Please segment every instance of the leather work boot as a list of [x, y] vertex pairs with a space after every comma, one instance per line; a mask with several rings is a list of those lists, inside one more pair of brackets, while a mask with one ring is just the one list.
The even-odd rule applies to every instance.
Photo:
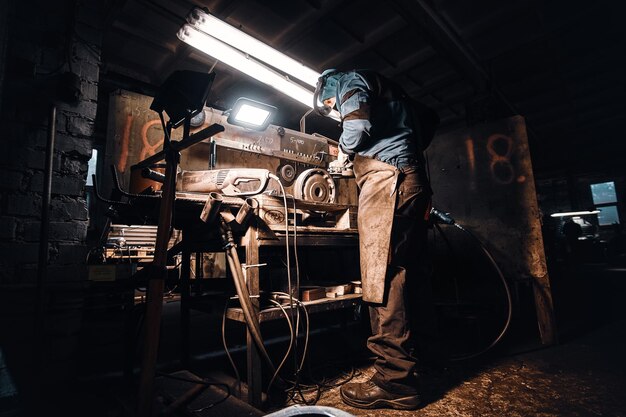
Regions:
[[367, 409], [382, 408], [390, 408], [402, 410], [415, 410], [421, 402], [419, 394], [397, 394], [387, 391], [380, 387], [370, 380], [362, 383], [347, 383], [341, 387], [340, 392], [343, 401], [347, 404], [354, 407]]

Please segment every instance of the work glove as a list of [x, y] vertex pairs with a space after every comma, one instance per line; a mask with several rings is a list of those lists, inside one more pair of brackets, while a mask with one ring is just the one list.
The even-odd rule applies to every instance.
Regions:
[[331, 175], [339, 175], [347, 177], [351, 177], [354, 176], [353, 169], [353, 162], [352, 164], [353, 155], [349, 155], [343, 152], [339, 146], [337, 159], [329, 163], [328, 170]]

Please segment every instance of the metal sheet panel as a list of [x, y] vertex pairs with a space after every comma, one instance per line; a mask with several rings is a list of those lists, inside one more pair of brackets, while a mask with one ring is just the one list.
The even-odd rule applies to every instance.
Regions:
[[430, 165], [434, 195], [434, 206], [451, 214], [458, 222], [478, 236], [493, 253], [500, 267], [510, 281], [531, 281], [535, 290], [535, 299], [539, 317], [539, 325], [544, 341], [553, 339], [552, 301], [541, 231], [540, 216], [524, 119], [520, 115], [495, 122], [456, 131], [436, 137], [428, 149], [427, 154]]

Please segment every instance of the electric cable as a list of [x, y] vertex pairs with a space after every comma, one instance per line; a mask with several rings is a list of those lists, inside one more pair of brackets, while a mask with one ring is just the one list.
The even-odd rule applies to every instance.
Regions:
[[[497, 274], [503, 286], [505, 292], [507, 303], [507, 316], [504, 325], [499, 333], [489, 345], [477, 352], [452, 357], [451, 360], [456, 361], [472, 359], [485, 353], [494, 347], [504, 337], [510, 326], [512, 318], [513, 306], [511, 291], [504, 275], [491, 253], [481, 240], [470, 231], [459, 224], [447, 213], [442, 212], [432, 207], [431, 213], [442, 223], [453, 226], [460, 230], [472, 239], [479, 247], [490, 263]], [[437, 227], [445, 241], [446, 239], [441, 227]]]
[[[293, 381], [282, 378], [287, 382], [292, 383], [291, 387], [285, 390], [289, 395], [286, 401], [291, 401], [296, 404], [314, 405], [318, 402], [323, 392], [342, 385], [350, 381], [358, 372], [353, 367], [347, 376], [342, 381], [330, 383], [325, 380], [311, 384], [304, 384], [300, 382], [298, 378], [302, 373], [307, 356], [310, 337], [310, 322], [308, 312], [304, 303], [294, 297], [294, 302], [304, 311], [304, 317], [303, 324], [305, 327], [305, 339], [302, 357], [296, 371], [296, 379]], [[272, 295], [284, 300], [290, 300], [289, 294], [282, 292], [273, 292]], [[311, 399], [306, 399], [305, 394], [315, 391], [315, 396]], [[271, 300], [275, 305], [277, 301]]]
[[[290, 393], [289, 400], [296, 402], [295, 395], [299, 393], [304, 404], [311, 405], [316, 403], [319, 399], [320, 391], [313, 402], [305, 399], [302, 392], [299, 378], [305, 362], [308, 350], [310, 331], [310, 322], [306, 306], [299, 299], [294, 299], [299, 308], [300, 308], [304, 311], [305, 321], [305, 341], [301, 360], [299, 364], [297, 362], [297, 351], [294, 355], [296, 362], [296, 367], [294, 375], [295, 376], [294, 381], [286, 381], [292, 383], [292, 387], [286, 391]], [[289, 295], [281, 292], [275, 292], [274, 294], [283, 299], [289, 299]], [[295, 328], [299, 328], [298, 324]], [[318, 384], [315, 388], [319, 388]]]
[[[292, 284], [291, 275], [290, 260], [289, 237], [288, 208], [287, 203], [287, 198], [286, 194], [285, 189], [279, 178], [275, 175], [270, 173], [269, 177], [277, 182], [281, 190], [283, 200], [285, 215], [285, 247], [287, 267], [288, 288], [288, 292], [290, 295], [290, 308], [293, 312], [293, 301]], [[295, 212], [294, 217], [295, 219]]]
[[290, 196], [293, 202], [294, 222], [293, 240], [294, 250], [294, 255], [296, 267], [296, 294], [300, 295], [300, 276], [299, 259], [297, 245], [297, 225], [296, 208], [295, 197]]
[[[298, 352], [298, 346], [299, 326], [300, 316], [298, 308], [296, 311], [295, 342], [295, 352], [294, 356], [295, 376], [296, 384], [297, 386], [300, 371], [301, 371], [303, 362], [306, 355], [306, 343], [308, 343], [308, 335], [309, 331], [308, 326], [308, 314], [303, 304], [296, 298], [296, 302], [300, 304], [305, 312], [307, 321], [305, 349], [304, 350], [301, 364], [298, 367], [298, 360], [297, 356]], [[300, 292], [300, 277], [299, 260], [297, 246], [297, 213], [295, 197], [290, 195], [293, 205], [293, 236], [294, 258], [296, 266], [296, 279], [295, 292], [299, 298]]]
[[282, 312], [286, 320], [289, 327], [290, 333], [290, 340], [289, 345], [287, 351], [284, 356], [277, 368], [269, 383], [267, 389], [268, 394], [275, 380], [279, 375], [280, 371], [286, 362], [290, 354], [294, 344], [294, 333], [291, 321], [289, 318], [289, 316], [283, 306], [275, 300], [269, 299], [270, 302], [278, 307]]
[[[221, 226], [222, 230], [222, 237], [225, 243], [225, 250], [227, 259], [233, 276], [236, 289], [244, 317], [252, 338], [259, 349], [261, 355], [267, 364], [274, 376], [271, 381], [272, 385], [277, 376], [279, 369], [275, 368], [264, 345], [258, 320], [254, 314], [254, 309], [250, 301], [250, 295], [246, 286], [240, 261], [235, 246], [231, 228], [222, 218]], [[283, 192], [283, 199], [285, 211], [286, 243], [286, 247], [288, 268], [288, 284], [290, 295], [290, 307], [292, 314], [294, 305], [291, 284], [290, 259], [288, 236], [289, 232], [288, 213], [286, 194], [283, 186], [275, 175], [270, 174], [270, 177], [278, 182]], [[293, 332], [293, 321], [289, 320], [290, 331]]]
[[302, 399], [305, 394], [315, 391], [315, 397], [310, 400], [305, 400], [305, 402], [299, 400], [294, 397], [290, 398], [291, 401], [297, 404], [313, 405], [317, 403], [322, 394], [322, 393], [341, 386], [349, 382], [354, 378], [362, 373], [351, 366], [350, 372], [339, 377], [330, 379], [322, 378], [321, 382], [316, 382], [312, 375], [313, 384], [302, 384], [302, 388], [299, 389], [299, 393]]
[[[290, 257], [291, 257], [289, 247], [289, 221], [288, 214], [287, 195], [284, 187], [279, 178], [275, 175], [270, 173], [269, 177], [278, 183], [282, 194], [285, 214], [285, 247], [287, 267], [288, 292], [289, 294], [289, 303], [291, 319], [291, 323], [295, 323], [294, 316], [294, 301], [292, 283]], [[294, 238], [295, 236], [297, 224], [295, 206], [295, 198], [294, 201]], [[297, 351], [297, 328], [293, 330], [296, 336], [296, 353]], [[297, 357], [294, 357], [294, 364], [297, 369]], [[299, 281], [296, 286], [296, 291], [299, 291]], [[296, 308], [295, 314], [298, 315], [299, 313]]]
[[196, 413], [200, 412], [213, 407], [227, 400], [231, 395], [230, 388], [227, 384], [216, 382], [210, 382], [203, 378], [196, 380], [188, 378], [181, 377], [160, 372], [155, 373], [162, 377], [179, 381], [186, 382], [203, 385], [207, 387], [212, 386], [216, 386], [221, 387], [226, 389], [226, 395], [218, 400], [206, 406], [196, 409], [190, 409], [191, 412]]
[[[289, 315], [282, 304], [270, 298], [270, 302], [280, 308], [286, 320], [290, 330], [290, 343], [287, 351], [278, 367], [275, 369], [263, 344], [258, 321], [254, 319], [248, 293], [243, 276], [242, 270], [234, 244], [234, 240], [229, 225], [222, 219], [223, 239], [226, 244], [225, 250], [230, 269], [233, 274], [235, 285], [242, 310], [252, 337], [273, 374], [267, 389], [269, 392], [276, 379], [280, 377], [280, 372], [293, 349], [294, 353], [295, 381], [290, 389], [285, 391], [292, 391], [292, 399], [298, 392], [304, 403], [311, 404], [304, 396], [300, 388], [299, 376], [304, 366], [308, 349], [310, 332], [310, 325], [308, 313], [303, 303], [293, 296], [293, 289], [291, 271], [291, 257], [289, 241], [289, 210], [287, 202], [288, 195], [278, 177], [272, 173], [268, 176], [277, 182], [282, 193], [285, 216], [285, 245], [288, 288], [288, 294], [280, 293], [279, 299], [288, 299], [290, 310]], [[300, 279], [300, 273], [297, 249], [297, 221], [296, 204], [294, 196], [288, 196], [293, 200], [294, 246], [294, 252], [296, 264], [296, 290], [299, 291]], [[297, 340], [299, 336], [300, 320], [300, 308], [304, 313], [305, 339], [303, 353], [300, 362], [298, 359]], [[229, 352], [225, 338], [225, 322], [228, 305], [227, 301], [222, 319], [222, 341], [227, 355], [240, 384], [241, 382], [240, 376], [233, 359]], [[318, 393], [312, 403], [318, 402], [321, 393], [321, 387], [317, 385]]]
[[227, 345], [225, 329], [226, 327], [226, 315], [230, 299], [229, 297], [226, 302], [224, 308], [222, 319], [221, 331], [222, 333], [222, 341], [225, 352], [230, 363], [234, 371], [237, 381], [238, 392], [238, 396], [241, 397], [241, 378], [237, 367], [231, 355]]
[[[305, 342], [303, 350], [303, 355], [300, 362], [299, 366], [296, 368], [299, 373], [303, 367], [308, 349], [309, 340], [310, 332], [310, 324], [308, 312], [304, 303], [298, 299], [294, 298], [294, 300], [298, 306], [303, 310], [305, 318]], [[280, 298], [289, 299], [289, 295], [285, 293], [279, 292], [273, 292]]]
[[473, 358], [483, 354], [495, 346], [504, 336], [509, 329], [512, 317], [512, 298], [510, 289], [502, 271], [498, 265], [490, 252], [482, 242], [471, 232], [455, 222], [454, 226], [468, 235], [477, 243], [492, 265], [497, 273], [503, 285], [506, 295], [508, 308], [507, 311], [507, 317], [504, 325], [501, 331], [498, 335], [487, 347], [480, 351], [471, 355], [465, 355], [454, 358], [456, 360], [465, 360]]

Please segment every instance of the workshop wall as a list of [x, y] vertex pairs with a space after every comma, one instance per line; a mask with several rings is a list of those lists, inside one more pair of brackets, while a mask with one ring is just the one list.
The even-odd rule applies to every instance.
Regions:
[[[82, 312], [82, 301], [86, 277], [85, 264], [86, 248], [84, 243], [88, 225], [88, 214], [85, 191], [87, 164], [92, 152], [92, 137], [97, 104], [102, 19], [101, 2], [87, 0], [79, 2], [69, 1], [3, 2], [3, 19], [7, 19], [0, 32], [0, 50], [4, 55], [1, 60], [0, 73], [2, 140], [0, 159], [0, 323], [2, 329], [1, 348], [6, 351], [10, 370], [14, 371], [19, 387], [27, 389], [28, 370], [32, 364], [33, 345], [43, 346], [44, 376], [57, 379], [70, 372]], [[56, 142], [53, 156], [52, 195], [50, 211], [49, 252], [44, 309], [46, 314], [44, 339], [35, 344], [32, 335], [36, 295], [37, 266], [47, 133], [52, 102], [57, 104], [56, 123]]]

